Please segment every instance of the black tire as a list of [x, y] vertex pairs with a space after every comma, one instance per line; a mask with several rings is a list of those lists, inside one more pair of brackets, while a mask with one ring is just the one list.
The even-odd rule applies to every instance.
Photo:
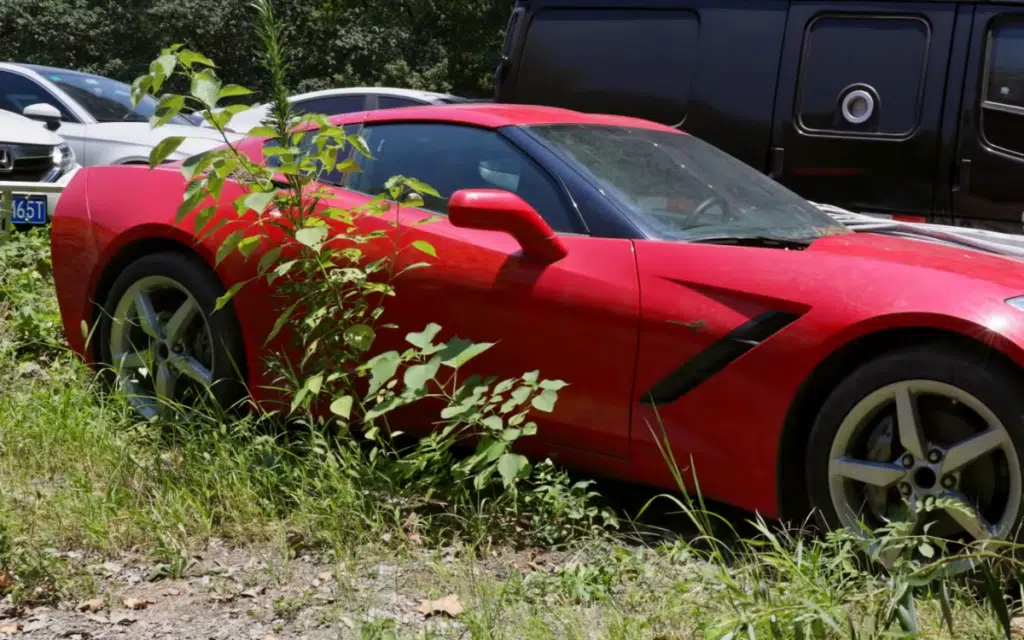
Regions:
[[[859, 367], [839, 384], [827, 398], [814, 422], [808, 444], [806, 462], [806, 477], [808, 497], [818, 525], [830, 529], [840, 528], [842, 524], [832, 502], [829, 486], [828, 467], [833, 440], [842, 421], [859, 402], [872, 392], [890, 384], [916, 379], [936, 381], [957, 387], [973, 396], [990, 409], [1006, 428], [1019, 458], [1024, 459], [1024, 387], [1020, 370], [998, 357], [946, 344], [933, 344], [907, 348], [878, 357]], [[1012, 531], [1018, 531], [1024, 512], [1022, 504]]]
[[113, 359], [110, 349], [110, 335], [113, 317], [117, 304], [131, 286], [140, 279], [150, 276], [161, 276], [174, 280], [188, 290], [196, 300], [209, 326], [213, 341], [214, 359], [212, 393], [218, 405], [226, 409], [234, 409], [247, 394], [245, 385], [246, 361], [244, 343], [240, 326], [232, 303], [227, 304], [215, 312], [216, 300], [227, 292], [217, 276], [199, 257], [182, 252], [164, 251], [142, 257], [129, 264], [114, 281], [105, 298], [97, 325], [96, 356], [98, 365], [109, 373]]

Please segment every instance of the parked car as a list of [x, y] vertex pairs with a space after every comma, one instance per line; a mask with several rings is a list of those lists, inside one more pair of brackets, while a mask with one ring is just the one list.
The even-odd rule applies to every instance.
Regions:
[[[398, 255], [396, 269], [422, 258], [400, 248], [425, 239], [437, 250], [431, 266], [403, 274], [382, 318], [404, 331], [380, 331], [374, 349], [400, 348], [403, 332], [437, 321], [448, 335], [498, 342], [465, 372], [510, 376], [540, 368], [545, 377], [568, 381], [553, 414], [536, 415], [540, 433], [526, 450], [595, 472], [672, 488], [675, 482], [659, 451], [660, 423], [688, 479], [695, 471], [706, 496], [771, 516], [817, 510], [829, 526], [880, 523], [901, 500], [943, 495], [967, 508], [920, 512], [939, 521], [933, 535], [1005, 536], [1021, 522], [1024, 443], [1024, 273], [1015, 259], [925, 241], [851, 231], [790, 190], [693, 136], [649, 121], [542, 107], [449, 104], [334, 116], [333, 124], [361, 129], [373, 158], [358, 157], [361, 172], [323, 174], [328, 206], [351, 209], [368, 203], [392, 175], [416, 176], [442, 193], [396, 218], [398, 230], [376, 215], [360, 219], [362, 231], [382, 230], [392, 241], [360, 246], [367, 259]], [[276, 291], [255, 275], [264, 244], [245, 258], [235, 253], [215, 266], [216, 251], [228, 230], [194, 242], [192, 214], [174, 223], [185, 182], [176, 166], [149, 171], [126, 166], [83, 169], [70, 184], [51, 223], [54, 272], [61, 313], [72, 348], [97, 367], [111, 365], [139, 412], [152, 415], [163, 398], [184, 400], [193, 384], [210, 385], [223, 403], [250, 388], [259, 403], [272, 396], [264, 354], [287, 351], [282, 335], [265, 344], [276, 317], [266, 310]], [[234, 222], [240, 185], [228, 183], [217, 217]], [[214, 301], [234, 284], [253, 279], [217, 313]], [[248, 138], [238, 147], [257, 159], [266, 139]], [[95, 341], [86, 344], [81, 323], [95, 328]], [[440, 222], [419, 224], [440, 213]]]
[[552, 105], [587, 111], [641, 116], [697, 135], [815, 202], [832, 203], [851, 210], [1021, 233], [1024, 216], [1024, 52], [1024, 5], [1019, 2], [820, 0], [677, 0], [641, 0], [612, 6], [600, 0], [517, 0], [508, 27], [495, 86], [498, 101]]
[[84, 166], [147, 163], [151, 149], [166, 137], [181, 136], [186, 139], [169, 159], [179, 160], [214, 147], [224, 142], [216, 131], [199, 127], [183, 117], [176, 117], [157, 129], [150, 128], [149, 120], [157, 106], [157, 101], [148, 95], [136, 107], [132, 108], [129, 85], [105, 77], [62, 69], [26, 64], [0, 63], [0, 108], [46, 122], [70, 144], [79, 163]]
[[[79, 169], [75, 156], [69, 145], [58, 135], [50, 131], [38, 122], [4, 110], [0, 110], [0, 190], [5, 182], [45, 183], [65, 186]], [[13, 193], [11, 220], [17, 225], [47, 225], [60, 194], [35, 194]]]
[[[289, 100], [299, 112], [335, 115], [370, 110], [430, 104], [454, 104], [474, 101], [448, 94], [398, 88], [374, 87], [349, 87], [323, 90], [290, 96]], [[228, 127], [234, 131], [245, 133], [263, 121], [269, 113], [269, 104], [263, 104], [235, 115]], [[205, 120], [202, 125], [211, 127]]]

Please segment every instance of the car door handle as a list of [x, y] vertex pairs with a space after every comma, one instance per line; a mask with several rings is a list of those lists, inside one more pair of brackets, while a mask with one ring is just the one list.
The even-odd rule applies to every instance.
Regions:
[[783, 175], [784, 161], [784, 147], [772, 147], [770, 156], [769, 177], [773, 179], [778, 180]]

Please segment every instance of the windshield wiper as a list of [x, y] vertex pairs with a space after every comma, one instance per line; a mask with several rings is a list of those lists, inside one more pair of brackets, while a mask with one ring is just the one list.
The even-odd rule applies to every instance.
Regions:
[[806, 248], [818, 238], [785, 238], [763, 235], [738, 235], [705, 236], [688, 241], [693, 243], [718, 244], [759, 247], [774, 247], [800, 249]]

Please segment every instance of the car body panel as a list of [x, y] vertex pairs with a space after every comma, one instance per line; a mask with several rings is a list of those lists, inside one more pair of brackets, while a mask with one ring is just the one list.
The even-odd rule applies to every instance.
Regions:
[[[431, 213], [403, 210], [398, 266], [426, 260], [432, 267], [407, 272], [396, 280], [397, 297], [387, 305], [383, 322], [401, 322], [402, 331], [381, 334], [375, 350], [402, 345], [404, 333], [437, 321], [445, 334], [498, 343], [473, 364], [473, 371], [513, 376], [538, 368], [542, 377], [567, 380], [553, 415], [535, 414], [542, 437], [527, 445], [535, 455], [557, 454], [562, 462], [668, 488], [675, 484], [659, 450], [662, 427], [682, 470], [695, 466], [706, 496], [771, 516], [779, 515], [778, 463], [782, 432], [801, 387], [828, 356], [858, 338], [893, 329], [935, 329], [972, 338], [1024, 367], [1024, 313], [1004, 301], [1024, 293], [1024, 271], [1020, 261], [919, 240], [849, 233], [823, 237], [804, 250], [565, 235], [559, 237], [570, 251], [564, 259], [547, 265], [527, 258], [509, 235], [453, 227], [446, 218], [423, 226], [413, 224]], [[99, 295], [104, 269], [118, 270], [117, 256], [137, 242], [173, 242], [192, 249], [210, 264], [221, 239], [247, 219], [238, 220], [230, 204], [240, 188], [228, 185], [223, 196], [228, 223], [209, 239], [195, 245], [190, 214], [179, 226], [173, 220], [185, 182], [175, 165], [150, 170], [140, 167], [89, 168], [73, 180], [53, 222], [53, 261], [61, 310], [71, 346], [90, 361], [92, 354], [70, 328], [95, 321], [90, 300]], [[431, 121], [490, 128], [574, 122], [673, 130], [633, 118], [583, 114], [560, 109], [482, 104], [375, 111], [332, 118], [335, 124]], [[275, 293], [259, 280], [243, 288], [232, 302], [241, 324], [247, 353], [260, 353], [276, 316], [266, 308]], [[261, 249], [246, 261], [234, 253], [215, 268], [225, 286], [251, 277]], [[276, 400], [260, 387], [269, 384], [259, 358], [252, 357], [247, 381], [260, 402]], [[338, 188], [327, 205], [350, 208], [366, 202], [368, 196]], [[436, 259], [410, 248], [414, 240], [427, 240], [437, 249]], [[258, 158], [261, 139], [241, 142], [242, 152]], [[383, 219], [368, 217], [360, 223], [368, 230], [386, 227]], [[284, 349], [282, 335], [266, 349]], [[368, 247], [371, 257], [385, 249]]]

